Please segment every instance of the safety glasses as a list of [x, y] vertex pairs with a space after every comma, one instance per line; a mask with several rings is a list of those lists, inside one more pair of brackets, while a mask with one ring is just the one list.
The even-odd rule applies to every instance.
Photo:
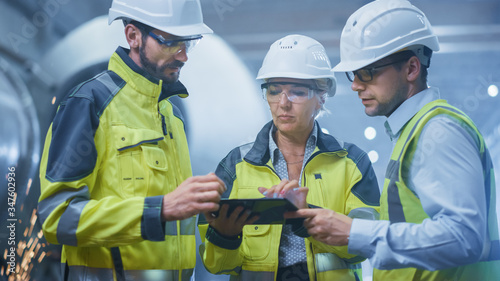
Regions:
[[355, 71], [346, 72], [347, 77], [350, 82], [354, 82], [355, 76], [357, 76], [360, 81], [365, 82], [369, 82], [373, 80], [374, 74], [378, 70], [385, 67], [401, 62], [408, 60], [408, 58], [405, 59], [397, 60], [386, 64], [370, 67], [363, 68]]
[[170, 54], [176, 54], [182, 51], [183, 46], [185, 48], [186, 52], [190, 52], [199, 42], [204, 36], [200, 35], [171, 40], [167, 40], [161, 35], [157, 35], [150, 30], [149, 35], [159, 43], [162, 47], [163, 51], [164, 51]]
[[262, 83], [261, 88], [263, 93], [263, 97], [270, 103], [279, 103], [282, 93], [285, 94], [288, 100], [293, 103], [301, 103], [305, 102], [310, 99], [314, 96], [314, 91], [319, 91], [319, 89], [307, 84], [287, 82], [271, 82], [267, 83]]

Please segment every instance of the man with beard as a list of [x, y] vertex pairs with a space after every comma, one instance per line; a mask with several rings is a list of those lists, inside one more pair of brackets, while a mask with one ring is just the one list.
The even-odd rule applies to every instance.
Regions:
[[183, 120], [179, 110], [168, 98], [177, 95], [185, 98], [188, 94], [185, 88], [178, 80], [180, 71], [187, 59], [187, 53], [202, 38], [201, 34], [213, 32], [203, 22], [199, 0], [114, 0], [109, 13], [109, 22], [119, 19], [124, 22], [126, 39], [131, 49], [119, 48], [110, 58], [108, 70], [75, 87], [61, 103], [48, 133], [40, 167], [41, 193], [38, 210], [47, 242], [63, 245], [62, 256], [63, 280], [147, 280], [152, 277], [163, 280], [191, 280], [196, 260], [195, 217], [200, 212], [208, 213], [217, 210], [220, 196], [225, 190], [224, 183], [213, 174], [192, 177], [190, 162]]

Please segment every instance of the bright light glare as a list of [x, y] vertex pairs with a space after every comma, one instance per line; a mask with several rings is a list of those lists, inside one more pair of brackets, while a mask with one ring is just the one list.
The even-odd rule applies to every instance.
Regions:
[[375, 138], [376, 136], [376, 130], [372, 127], [367, 127], [364, 132], [365, 137], [369, 140], [371, 140]]
[[323, 128], [321, 128], [322, 132], [326, 134], [329, 134], [329, 131], [327, 129]]
[[379, 158], [379, 154], [376, 151], [372, 150], [373, 151], [368, 152], [369, 159], [370, 159], [372, 163], [376, 163], [377, 162]]
[[492, 97], [496, 97], [498, 95], [499, 91], [498, 87], [495, 85], [490, 85], [488, 88], [488, 94]]

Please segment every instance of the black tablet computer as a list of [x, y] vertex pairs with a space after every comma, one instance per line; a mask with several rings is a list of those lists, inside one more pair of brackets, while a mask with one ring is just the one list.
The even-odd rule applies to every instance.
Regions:
[[[237, 206], [241, 206], [252, 211], [250, 216], [258, 215], [259, 219], [252, 224], [284, 224], [285, 222], [283, 215], [285, 212], [298, 210], [298, 208], [286, 198], [260, 198], [258, 199], [221, 199], [220, 206], [225, 204], [229, 205], [228, 216], [232, 213]], [[217, 211], [214, 215], [218, 215]]]

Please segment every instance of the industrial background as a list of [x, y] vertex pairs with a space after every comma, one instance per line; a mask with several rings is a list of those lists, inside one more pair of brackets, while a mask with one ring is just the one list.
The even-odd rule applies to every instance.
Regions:
[[[45, 136], [58, 104], [70, 88], [105, 69], [109, 57], [119, 44], [124, 44], [122, 24], [107, 25], [107, 13], [112, 0], [0, 0], [0, 125], [0, 175], [0, 198], [0, 280], [7, 280], [6, 271], [7, 241], [14, 233], [17, 249], [17, 280], [60, 280], [60, 248], [56, 245], [50, 245], [44, 240], [35, 210], [39, 193], [38, 166]], [[339, 62], [339, 37], [347, 19], [356, 9], [371, 1], [353, 0], [201, 0], [205, 22], [216, 34], [205, 37], [191, 55], [181, 74], [181, 80], [191, 93], [189, 98], [175, 101], [182, 109], [187, 119], [187, 128], [194, 175], [211, 172], [231, 148], [253, 140], [263, 124], [271, 119], [266, 103], [261, 97], [256, 74], [269, 47], [274, 41], [289, 34], [303, 34], [314, 38], [324, 45], [333, 65]], [[439, 87], [442, 97], [469, 114], [484, 135], [492, 156], [498, 178], [500, 174], [500, 99], [498, 93], [500, 85], [500, 0], [415, 0], [411, 1], [426, 14], [440, 40], [442, 50], [434, 54], [429, 72], [429, 85]], [[337, 73], [338, 87], [336, 96], [326, 103], [331, 113], [319, 119], [321, 126], [340, 139], [355, 143], [369, 153], [381, 185], [391, 149], [389, 138], [384, 134], [383, 117], [370, 118], [366, 116], [356, 93], [352, 92], [344, 73]], [[7, 174], [14, 166], [17, 197], [15, 217], [7, 217]], [[198, 280], [229, 280], [224, 276], [215, 276], [207, 273], [199, 261], [195, 272]], [[8, 231], [7, 224], [13, 218], [17, 220], [15, 232]], [[364, 280], [371, 280], [370, 272], [366, 271]], [[370, 269], [369, 263], [365, 262], [363, 267]]]

